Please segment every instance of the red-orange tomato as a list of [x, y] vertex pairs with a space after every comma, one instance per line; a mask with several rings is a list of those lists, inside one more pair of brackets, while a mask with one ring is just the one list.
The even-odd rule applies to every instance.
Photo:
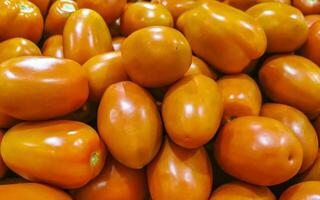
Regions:
[[320, 15], [314, 14], [316, 15], [307, 15], [304, 17], [309, 29], [310, 29], [310, 28], [315, 22], [320, 21]]
[[19, 122], [20, 121], [10, 116], [0, 112], [0, 128], [4, 128], [6, 129], [11, 127]]
[[162, 147], [156, 158], [148, 165], [147, 172], [149, 191], [153, 200], [174, 200], [181, 199], [208, 200], [212, 189], [212, 184], [213, 180], [212, 175], [212, 167], [206, 151], [203, 147], [196, 149], [185, 149], [176, 145], [167, 138], [166, 138]]
[[194, 75], [202, 74], [211, 78], [215, 80], [216, 80], [218, 75], [211, 69], [210, 68], [204, 61], [199, 58], [195, 56], [192, 56], [192, 62], [190, 66], [188, 71], [183, 76]]
[[312, 166], [299, 177], [301, 179], [299, 180], [306, 181], [320, 181], [320, 149], [319, 149], [317, 157], [315, 161]]
[[[4, 162], [3, 161], [2, 157], [0, 155], [0, 178], [2, 178], [5, 174], [7, 170], [7, 168]], [[4, 132], [0, 130], [0, 143], [1, 143], [3, 136]]]
[[14, 184], [10, 184], [0, 185], [0, 199], [3, 200], [45, 200], [72, 200], [72, 198], [66, 193], [61, 190], [45, 185], [37, 183], [18, 183]]
[[98, 111], [98, 121], [97, 119], [98, 129], [100, 134], [114, 158], [116, 159], [121, 163], [129, 167], [138, 169], [142, 168], [150, 162], [155, 156], [160, 148], [162, 140], [162, 125], [160, 116], [155, 103], [151, 95], [147, 93], [147, 91], [132, 82], [126, 81], [110, 85], [106, 90], [100, 103]]
[[40, 10], [43, 16], [45, 17], [48, 9], [50, 5], [50, 0], [28, 0], [31, 2], [35, 4]]
[[29, 122], [21, 123], [8, 130], [2, 140], [1, 147], [1, 154], [4, 161], [7, 166], [16, 173], [28, 180], [35, 182], [42, 182], [69, 189], [82, 187], [99, 174], [103, 167], [105, 161], [106, 153], [105, 148], [96, 131], [88, 125], [80, 122], [65, 120], [51, 120], [53, 121], [33, 122]]
[[76, 61], [81, 64], [85, 63], [89, 59], [96, 55], [107, 52], [113, 50], [111, 38], [109, 30], [102, 17], [96, 12], [92, 10], [88, 9], [80, 9], [71, 14], [66, 23], [64, 29], [63, 34], [64, 54], [66, 58], [72, 59]]
[[314, 62], [318, 65], [320, 65], [320, 21], [319, 21], [317, 22], [316, 22], [310, 27], [307, 41], [305, 43], [300, 50], [299, 54], [309, 59]]
[[124, 42], [126, 38], [124, 37], [123, 37], [119, 36], [121, 37], [116, 37], [112, 38], [112, 44], [114, 51], [120, 51]]
[[37, 45], [32, 42], [32, 41], [22, 38], [13, 38], [4, 41], [0, 43], [0, 63], [4, 61], [14, 57], [25, 56], [40, 56], [41, 54], [41, 52]]
[[144, 169], [132, 169], [125, 166], [121, 164], [110, 156], [107, 160], [104, 168], [102, 172], [93, 180], [88, 184], [82, 188], [76, 190], [73, 196], [75, 200], [104, 200], [108, 199], [113, 200], [145, 200], [147, 192], [146, 175]]
[[0, 78], [1, 82], [0, 87], [0, 112], [18, 119], [27, 120], [43, 120], [65, 115], [78, 109], [85, 103], [89, 93], [88, 84], [85, 72], [81, 65], [71, 60], [44, 57], [25, 56], [10, 59], [0, 64]]
[[294, 6], [300, 10], [306, 15], [311, 14], [316, 14], [320, 13], [320, 1], [318, 0], [292, 0], [293, 6]]
[[56, 35], [49, 37], [45, 42], [42, 48], [42, 52], [43, 56], [46, 56], [58, 58], [64, 58], [63, 45], [63, 39], [62, 35]]
[[70, 15], [78, 9], [78, 6], [76, 2], [72, 0], [59, 0], [55, 2], [51, 5], [51, 6], [45, 21], [45, 33], [49, 35], [62, 34], [66, 22]]
[[294, 185], [290, 187], [280, 196], [279, 200], [315, 200], [320, 199], [320, 181], [311, 181], [309, 182], [302, 182]]

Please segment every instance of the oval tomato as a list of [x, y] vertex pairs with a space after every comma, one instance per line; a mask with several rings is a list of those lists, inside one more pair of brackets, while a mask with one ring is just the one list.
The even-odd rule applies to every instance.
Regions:
[[302, 182], [294, 185], [290, 187], [283, 193], [279, 199], [280, 200], [298, 200], [303, 199], [307, 200], [318, 199], [320, 198], [320, 189], [319, 191], [320, 185], [320, 181], [313, 181], [309, 182]]
[[42, 48], [42, 52], [44, 56], [46, 56], [58, 58], [64, 58], [63, 43], [63, 39], [62, 35], [56, 35], [49, 37], [45, 42]]
[[[0, 19], [0, 27], [1, 33], [4, 29], [5, 31], [11, 22], [11, 20], [17, 16], [20, 9], [16, 1], [10, 0], [1, 0], [0, 3], [0, 14], [1, 12]], [[1, 37], [2, 32], [0, 35], [0, 41], [2, 40]]]
[[320, 42], [320, 21], [318, 22], [316, 22], [310, 27], [307, 41], [305, 43], [300, 50], [299, 54], [309, 59], [314, 62], [318, 65], [320, 65], [320, 46], [319, 48]]
[[192, 62], [190, 66], [188, 71], [184, 74], [184, 76], [193, 75], [197, 75], [202, 74], [211, 78], [215, 80], [216, 80], [218, 75], [212, 70], [210, 68], [204, 61], [199, 58], [195, 56], [192, 56]]
[[305, 181], [320, 181], [320, 149], [319, 149], [316, 159], [312, 166], [306, 171], [302, 174], [301, 175], [300, 180]]
[[268, 2], [276, 2], [288, 4], [291, 4], [291, 0], [219, 0], [221, 1], [239, 9], [243, 10], [244, 11], [255, 5], [259, 3]]
[[320, 1], [318, 0], [292, 0], [293, 6], [294, 6], [304, 13], [305, 15], [312, 14], [316, 14], [320, 13]]
[[[308, 27], [310, 30], [310, 28], [315, 22], [320, 21], [320, 15], [307, 15], [304, 17]], [[310, 32], [309, 30], [309, 34], [310, 36]]]

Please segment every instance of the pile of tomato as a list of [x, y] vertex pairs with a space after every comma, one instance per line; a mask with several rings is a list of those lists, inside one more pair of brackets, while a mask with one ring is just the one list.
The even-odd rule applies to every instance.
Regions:
[[107, 0], [0, 0], [0, 200], [220, 200], [315, 200], [320, 198], [320, 0], [159, 0], [143, 1]]

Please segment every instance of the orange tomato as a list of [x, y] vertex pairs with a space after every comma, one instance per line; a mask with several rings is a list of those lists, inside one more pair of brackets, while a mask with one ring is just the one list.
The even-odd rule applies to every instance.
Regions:
[[320, 181], [320, 149], [319, 149], [316, 159], [312, 166], [306, 171], [302, 174], [301, 175], [300, 180], [305, 181]]
[[80, 9], [71, 14], [66, 23], [63, 33], [64, 53], [66, 58], [72, 59], [76, 61], [81, 64], [85, 63], [89, 59], [96, 55], [110, 51], [112, 51], [112, 45], [111, 38], [109, 30], [102, 17], [96, 12], [92, 10], [88, 9]]
[[54, 2], [51, 6], [45, 21], [45, 32], [49, 35], [62, 34], [66, 22], [70, 15], [78, 9], [78, 7], [77, 2], [76, 2], [72, 0], [59, 0]]
[[222, 92], [223, 99], [224, 103], [223, 123], [229, 122], [235, 118], [243, 116], [259, 116], [260, 112], [262, 100], [261, 93], [258, 86], [254, 80], [245, 74], [239, 74], [237, 75], [228, 75], [224, 76], [217, 81], [218, 86]]
[[129, 168], [121, 164], [114, 159], [109, 157], [103, 170], [98, 177], [97, 177], [88, 184], [82, 188], [78, 189], [73, 196], [75, 200], [104, 200], [108, 199], [113, 200], [144, 200], [147, 192], [146, 177], [144, 170], [140, 169], [141, 170], [133, 169]]
[[10, 116], [0, 112], [0, 128], [9, 128], [18, 123], [20, 121]]
[[299, 54], [309, 59], [314, 62], [318, 65], [320, 65], [320, 46], [319, 48], [320, 42], [320, 21], [318, 22], [314, 22], [314, 23], [310, 28], [307, 41], [305, 43], [300, 50]]
[[263, 186], [269, 186], [279, 184], [284, 182], [296, 175], [300, 168], [302, 163], [303, 153], [300, 142], [290, 129], [280, 122], [271, 118], [252, 116], [238, 118], [226, 124], [218, 135], [217, 139], [214, 144], [214, 149], [215, 159], [224, 171], [240, 180], [253, 184]]
[[84, 69], [80, 65], [73, 61], [69, 60], [44, 57], [37, 57], [27, 56], [25, 57], [19, 57], [10, 59], [0, 64], [0, 78], [1, 82], [0, 87], [0, 112], [18, 119], [27, 120], [43, 120], [65, 115], [76, 110], [84, 104], [88, 96], [89, 91], [88, 84]]
[[46, 16], [47, 11], [50, 5], [50, 0], [28, 0], [37, 6], [40, 10], [43, 16]]
[[118, 52], [111, 52], [95, 56], [86, 62], [83, 66], [87, 74], [88, 80], [89, 80], [90, 98], [92, 101], [99, 102], [101, 99], [104, 92], [111, 84], [123, 81], [128, 80], [128, 78], [124, 68], [122, 64], [122, 59], [121, 52], [117, 51]]
[[[258, 23], [255, 19], [239, 10], [225, 4], [214, 1], [208, 3], [183, 13], [179, 18], [177, 22], [177, 26], [180, 31], [182, 31], [190, 43], [193, 51], [196, 55], [203, 59], [218, 70], [227, 73], [239, 73], [253, 60], [262, 56], [266, 48], [266, 37], [262, 27]], [[207, 30], [205, 31], [198, 31], [200, 30]]]
[[116, 51], [120, 51], [122, 48], [122, 46], [126, 38], [124, 37], [116, 37], [112, 38], [112, 45], [114, 50]]
[[42, 54], [45, 56], [53, 57], [58, 58], [64, 58], [63, 45], [63, 39], [62, 35], [56, 35], [49, 37], [45, 42], [42, 48]]
[[0, 43], [0, 63], [11, 58], [22, 56], [32, 56], [32, 55], [36, 56], [40, 56], [41, 54], [41, 52], [37, 45], [32, 42], [29, 40], [21, 38], [13, 38], [4, 41]]
[[192, 62], [190, 66], [188, 71], [184, 74], [184, 76], [193, 75], [197, 75], [202, 74], [211, 78], [215, 80], [216, 80], [218, 75], [212, 70], [210, 68], [204, 61], [199, 58], [195, 56], [192, 56]]
[[221, 1], [239, 9], [244, 10], [244, 11], [255, 5], [259, 3], [268, 2], [276, 2], [288, 4], [291, 4], [291, 0], [219, 0]]
[[315, 116], [320, 113], [320, 70], [318, 66], [309, 60], [305, 58], [299, 56], [291, 55], [286, 55], [282, 56], [279, 56], [272, 59], [264, 64], [259, 72], [259, 78], [262, 86], [265, 92], [274, 102], [286, 104], [294, 107], [302, 111], [306, 114], [309, 114]]
[[320, 185], [320, 181], [311, 181], [309, 182], [302, 182], [294, 185], [290, 187], [283, 193], [279, 199], [280, 200], [312, 200], [314, 199], [315, 200], [320, 198], [320, 189], [319, 191]]
[[16, 173], [28, 180], [38, 182], [42, 182], [57, 186], [61, 188], [78, 188], [85, 185], [92, 179], [97, 176], [102, 169], [105, 161], [106, 152], [102, 142], [94, 129], [83, 123], [74, 121], [62, 120], [51, 120], [53, 121], [33, 122], [27, 122], [18, 124], [9, 130], [2, 139], [1, 148], [1, 154], [4, 161], [7, 166]]
[[100, 134], [114, 158], [127, 167], [139, 169], [142, 168], [154, 158], [160, 148], [162, 137], [162, 126], [161, 119], [154, 101], [150, 94], [142, 88], [132, 82], [126, 81], [110, 85], [106, 90], [100, 103], [98, 111], [98, 121], [97, 119], [98, 129]]
[[[310, 30], [310, 28], [315, 22], [320, 21], [320, 15], [316, 15], [317, 14], [313, 15], [307, 15], [304, 17], [308, 27]], [[310, 36], [310, 31], [309, 34]]]
[[166, 130], [171, 139], [177, 144], [185, 148], [198, 148], [207, 143], [213, 138], [220, 124], [223, 111], [223, 100], [219, 89], [215, 81], [203, 75], [195, 75], [191, 76], [188, 76], [182, 79], [170, 87], [165, 96], [162, 105], [162, 116]]
[[[0, 28], [1, 32], [6, 29], [9, 25], [11, 23], [12, 19], [16, 17], [20, 9], [17, 3], [16, 4], [17, 0], [0, 0]], [[2, 32], [0, 35], [0, 39], [2, 34]]]
[[[0, 178], [4, 177], [5, 173], [6, 175], [7, 169], [7, 168], [4, 162], [3, 161], [2, 157], [0, 155]], [[4, 132], [0, 130], [0, 143], [1, 143], [4, 133]]]
[[170, 200], [185, 199], [208, 200], [212, 187], [212, 167], [206, 151], [203, 147], [196, 149], [185, 149], [176, 145], [167, 138], [166, 138], [162, 147], [156, 158], [148, 165], [147, 172], [149, 191], [153, 200]]
[[[301, 11], [292, 6], [280, 3], [270, 2], [256, 5], [247, 10], [247, 13], [254, 17], [262, 26], [267, 36], [267, 51], [269, 52], [276, 53], [274, 52], [280, 53], [291, 52], [296, 50], [306, 41], [308, 34], [308, 29], [307, 24]], [[285, 24], [285, 26], [282, 25]]]
[[306, 15], [311, 14], [316, 14], [320, 13], [320, 1], [318, 0], [292, 0], [293, 6], [294, 6], [300, 10]]

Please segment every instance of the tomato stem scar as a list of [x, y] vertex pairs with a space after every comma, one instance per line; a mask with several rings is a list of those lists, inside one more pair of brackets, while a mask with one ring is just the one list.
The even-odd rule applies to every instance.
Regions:
[[94, 152], [91, 156], [90, 161], [90, 165], [93, 167], [95, 167], [97, 164], [99, 160], [99, 154], [96, 152]]

